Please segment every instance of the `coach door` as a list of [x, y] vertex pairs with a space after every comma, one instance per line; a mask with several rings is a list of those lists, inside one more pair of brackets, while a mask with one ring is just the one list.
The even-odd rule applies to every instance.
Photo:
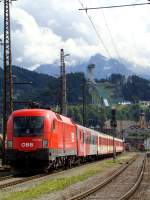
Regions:
[[77, 131], [78, 139], [77, 143], [78, 147], [78, 154], [79, 156], [83, 156], [84, 150], [84, 145], [83, 140], [84, 142], [83, 135], [83, 130], [78, 127], [77, 126]]

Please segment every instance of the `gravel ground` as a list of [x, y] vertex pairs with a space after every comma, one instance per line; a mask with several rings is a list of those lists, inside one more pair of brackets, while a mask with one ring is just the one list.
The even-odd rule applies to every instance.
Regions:
[[20, 180], [22, 180], [22, 178], [16, 178], [12, 177], [12, 178], [0, 181], [0, 186], [4, 184], [11, 183], [9, 182], [14, 182]]
[[100, 173], [93, 176], [84, 181], [80, 182], [79, 182], [68, 187], [62, 191], [54, 192], [43, 196], [35, 200], [51, 200], [49, 199], [56, 200], [65, 200], [73, 196], [89, 189], [95, 185], [96, 185], [100, 182], [98, 181], [102, 181], [111, 174], [112, 174], [113, 171], [119, 167], [111, 167], [104, 172], [100, 172]]
[[150, 157], [147, 158], [146, 166], [143, 179], [137, 191], [130, 199], [131, 200], [150, 200]]
[[113, 180], [105, 187], [104, 187], [99, 191], [92, 195], [84, 199], [89, 200], [95, 199], [102, 200], [116, 200], [122, 197], [122, 195], [126, 193], [134, 184], [134, 183], [136, 180], [142, 165], [143, 157], [143, 155], [142, 155], [134, 162], [122, 173]]
[[[65, 189], [66, 190], [51, 193], [43, 196], [35, 200], [63, 200], [67, 199], [67, 198], [84, 191], [90, 188], [94, 185], [95, 185], [101, 181], [102, 181], [108, 176], [115, 170], [120, 166], [119, 164], [117, 165], [112, 167], [112, 166], [106, 170], [101, 172], [98, 174], [93, 176], [82, 182], [72, 185]], [[34, 187], [42, 182], [47, 181], [45, 180], [50, 180], [58, 178], [69, 177], [76, 175], [76, 176], [81, 174], [85, 172], [85, 170], [89, 169], [96, 166], [96, 165], [100, 165], [101, 162], [103, 162], [103, 160], [95, 163], [88, 164], [78, 167], [74, 168], [64, 171], [60, 172], [56, 174], [48, 175], [47, 177], [41, 178], [37, 180], [28, 181], [27, 183], [20, 184], [9, 188], [9, 192], [23, 191], [32, 187]], [[6, 189], [1, 190], [0, 194], [0, 198], [8, 194], [8, 188]]]

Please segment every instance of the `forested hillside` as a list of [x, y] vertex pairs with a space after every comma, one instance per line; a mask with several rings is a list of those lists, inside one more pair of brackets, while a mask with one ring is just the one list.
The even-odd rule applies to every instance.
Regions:
[[[14, 102], [18, 101], [22, 102], [29, 101], [34, 101], [53, 106], [54, 105], [58, 105], [60, 101], [60, 79], [50, 76], [38, 73], [24, 69], [19, 67], [13, 66], [13, 79], [14, 83], [28, 83], [32, 82], [32, 84], [14, 84]], [[150, 81], [144, 79], [137, 76], [129, 76], [127, 79], [125, 76], [118, 74], [112, 74], [108, 79], [96, 80], [97, 84], [102, 83], [100, 84], [108, 87], [103, 87], [103, 93], [107, 94], [107, 93], [112, 95], [114, 99], [121, 99], [125, 101], [130, 101], [134, 103], [140, 100], [150, 100]], [[82, 100], [84, 73], [71, 73], [67, 75], [67, 98], [68, 104], [74, 105], [75, 104], [82, 104]], [[0, 68], [0, 86], [2, 89], [2, 76], [3, 72]], [[87, 87], [86, 95], [89, 103], [90, 96], [92, 93], [89, 95]], [[0, 100], [0, 104], [2, 101], [2, 90], [1, 89]], [[26, 105], [20, 104], [20, 108]], [[100, 95], [102, 94], [100, 90]], [[19, 106], [19, 104], [16, 105]]]
[[[54, 108], [56, 108], [60, 101], [60, 79], [51, 76], [45, 75], [30, 71], [14, 66], [13, 69], [13, 79], [14, 83], [28, 83], [32, 82], [32, 84], [14, 84], [14, 101], [15, 109], [19, 108], [23, 108], [27, 106], [24, 102], [34, 101], [44, 105], [48, 105]], [[131, 76], [127, 78], [125, 76], [118, 74], [112, 74], [108, 79], [96, 80], [96, 84], [99, 90], [99, 95], [107, 97], [110, 96], [113, 104], [113, 98], [116, 102], [121, 100], [126, 101], [130, 101], [133, 103], [137, 103], [141, 100], [150, 100], [150, 83], [149, 81], [136, 76]], [[81, 124], [83, 119], [82, 116], [83, 112], [82, 105], [83, 91], [83, 87], [84, 73], [71, 73], [67, 75], [67, 92], [68, 112], [68, 116], [72, 118], [75, 121]], [[89, 95], [88, 83], [87, 85], [85, 95], [86, 93], [86, 126], [94, 126], [98, 125], [102, 128], [105, 120], [110, 118], [111, 109], [107, 108], [99, 107], [99, 104], [92, 105], [90, 100], [93, 94], [92, 90]], [[138, 120], [139, 113], [142, 108], [137, 104], [130, 105], [122, 106], [117, 108], [117, 120]], [[0, 68], [0, 86], [2, 89], [2, 76], [3, 72]], [[0, 107], [2, 110], [2, 90], [0, 90], [0, 103], [1, 103]], [[145, 110], [148, 121], [150, 119], [149, 112], [149, 108]]]
[[120, 98], [121, 96], [125, 101], [129, 101], [133, 103], [136, 103], [140, 101], [150, 101], [150, 81], [142, 78], [135, 75], [127, 77], [124, 76], [119, 74], [112, 74], [109, 78], [109, 80], [108, 81], [114, 85], [115, 85], [116, 91], [115, 89], [116, 95], [120, 94]]
[[[60, 80], [61, 79], [50, 76], [38, 73], [24, 69], [19, 67], [13, 66], [13, 71], [14, 91], [14, 102], [23, 102], [34, 101], [51, 106], [59, 104], [60, 98]], [[69, 104], [77, 104], [81, 102], [82, 92], [82, 87], [83, 83], [84, 75], [83, 73], [72, 73], [67, 75], [67, 97]], [[0, 86], [2, 89], [2, 77], [3, 71], [4, 70], [0, 69]], [[24, 104], [15, 104], [15, 106], [19, 107], [23, 107], [26, 105]], [[0, 102], [1, 103], [2, 101], [2, 91], [1, 89]], [[32, 84], [14, 84], [17, 83], [31, 83], [32, 81]]]

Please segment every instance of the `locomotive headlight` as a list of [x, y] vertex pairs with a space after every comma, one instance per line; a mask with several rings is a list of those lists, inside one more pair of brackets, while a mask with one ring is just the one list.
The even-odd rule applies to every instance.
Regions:
[[43, 140], [43, 148], [48, 148], [48, 140]]
[[8, 140], [7, 143], [7, 148], [11, 149], [13, 146], [13, 144], [11, 140]]

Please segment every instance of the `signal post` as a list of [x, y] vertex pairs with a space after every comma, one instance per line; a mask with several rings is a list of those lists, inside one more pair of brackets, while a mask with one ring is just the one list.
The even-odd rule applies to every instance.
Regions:
[[114, 106], [111, 111], [111, 120], [110, 124], [112, 128], [113, 138], [113, 160], [117, 159], [116, 158], [116, 148], [115, 143], [116, 129], [117, 125], [116, 116], [116, 109]]

